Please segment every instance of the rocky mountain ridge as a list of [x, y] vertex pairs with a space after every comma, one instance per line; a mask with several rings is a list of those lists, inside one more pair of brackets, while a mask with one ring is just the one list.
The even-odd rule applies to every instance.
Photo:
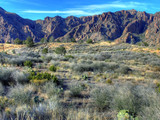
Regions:
[[155, 45], [160, 44], [160, 13], [150, 14], [145, 12], [141, 12], [134, 10], [125, 10], [114, 12], [107, 12], [100, 15], [89, 16], [83, 17], [77, 18], [79, 17], [70, 16], [66, 18], [63, 18], [59, 16], [53, 17], [47, 17], [43, 20], [39, 20], [33, 21], [28, 19], [24, 19], [16, 14], [7, 12], [2, 8], [0, 8], [0, 38], [1, 42], [6, 41], [12, 41], [17, 38], [24, 40], [29, 36], [33, 37], [33, 38], [36, 42], [40, 41], [40, 39], [44, 37], [48, 39], [52, 36], [55, 40], [64, 41], [68, 41], [73, 38], [77, 41], [82, 40], [86, 40], [90, 38], [94, 40], [94, 41], [105, 40], [115, 40], [116, 42], [120, 42], [135, 43], [142, 40], [150, 44], [151, 44]]

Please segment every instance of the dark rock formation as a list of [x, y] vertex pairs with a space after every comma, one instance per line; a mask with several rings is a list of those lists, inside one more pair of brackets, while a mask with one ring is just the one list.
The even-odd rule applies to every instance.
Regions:
[[153, 14], [149, 14], [145, 12], [139, 12], [135, 10], [124, 10], [112, 13], [113, 12], [109, 12], [98, 15], [83, 17], [78, 18], [73, 16], [70, 16], [66, 18], [63, 18], [59, 16], [53, 17], [47, 17], [43, 20], [31, 21], [33, 20], [24, 19], [19, 16], [16, 14], [10, 13], [5, 11], [4, 9], [0, 8], [0, 40], [3, 41], [12, 41], [16, 38], [21, 38], [19, 39], [24, 40], [29, 36], [33, 37], [35, 41], [39, 41], [41, 38], [46, 37], [47, 39], [51, 37], [52, 36], [55, 40], [66, 41], [72, 39], [70, 38], [75, 38], [76, 41], [81, 40], [86, 40], [89, 38], [93, 39], [94, 41], [103, 40], [115, 40], [118, 42], [136, 43], [137, 42], [143, 39], [137, 36], [144, 34], [143, 42], [144, 41], [154, 45], [160, 44], [160, 13]]

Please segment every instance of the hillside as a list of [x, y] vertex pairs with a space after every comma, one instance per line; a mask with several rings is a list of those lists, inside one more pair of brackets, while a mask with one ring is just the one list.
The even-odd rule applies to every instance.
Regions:
[[158, 45], [160, 42], [160, 36], [159, 32], [160, 24], [160, 13], [150, 14], [145, 12], [141, 12], [134, 10], [126, 10], [118, 11], [113, 13], [109, 12], [98, 15], [83, 17], [78, 18], [73, 16], [70, 16], [66, 18], [63, 18], [59, 16], [53, 17], [47, 17], [43, 20], [38, 20], [34, 21], [22, 18], [16, 14], [7, 12], [2, 8], [0, 8], [0, 38], [1, 42], [8, 41], [12, 41], [17, 38], [24, 40], [29, 36], [33, 37], [35, 42], [39, 42], [41, 38], [46, 37], [48, 40], [52, 36], [55, 40], [62, 41], [70, 41], [70, 39], [74, 38], [78, 41], [84, 41], [90, 38], [95, 41], [104, 40], [108, 40], [115, 41], [119, 43], [123, 42], [130, 43], [136, 43], [140, 41], [144, 41], [152, 45]]
[[[38, 44], [33, 47], [29, 48], [24, 45], [20, 45], [4, 44], [5, 51], [0, 53], [0, 111], [1, 109], [0, 119], [5, 120], [11, 119], [16, 120], [20, 119], [25, 120], [51, 120], [55, 119], [60, 120], [113, 120], [123, 118], [127, 115], [135, 119], [142, 120], [159, 120], [160, 96], [160, 50], [153, 47], [140, 46], [123, 43], [120, 44], [115, 42], [103, 42], [92, 44], [80, 43], [54, 43], [42, 44]], [[66, 51], [61, 51], [65, 54], [58, 53], [56, 49], [63, 46]], [[0, 51], [4, 50], [0, 47]]]

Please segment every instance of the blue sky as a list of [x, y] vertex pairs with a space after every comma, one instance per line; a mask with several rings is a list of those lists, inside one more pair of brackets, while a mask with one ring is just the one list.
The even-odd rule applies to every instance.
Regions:
[[160, 4], [160, 0], [130, 0], [104, 0], [0, 0], [0, 7], [4, 8], [7, 11], [11, 12], [16, 13], [22, 17], [24, 18], [33, 19], [31, 20], [43, 19], [47, 16], [53, 17], [58, 15], [63, 17], [72, 16], [70, 15], [79, 17], [82, 16], [86, 16], [98, 14], [103, 14], [101, 13], [110, 11], [113, 12], [121, 10], [129, 10], [134, 9], [140, 11], [145, 11], [149, 13], [154, 13], [160, 11], [160, 7], [159, 6]]

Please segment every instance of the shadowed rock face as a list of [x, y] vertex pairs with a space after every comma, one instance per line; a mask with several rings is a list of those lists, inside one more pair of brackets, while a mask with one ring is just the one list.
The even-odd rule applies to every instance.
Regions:
[[3, 41], [11, 41], [15, 39], [15, 38], [19, 38], [23, 40], [24, 40], [29, 36], [33, 37], [35, 41], [37, 41], [44, 36], [44, 32], [43, 34], [41, 27], [42, 28], [39, 24], [36, 24], [36, 22], [31, 20], [21, 18], [21, 17], [16, 14], [7, 12], [1, 8], [0, 9], [0, 40]]
[[35, 41], [39, 41], [40, 39], [44, 37], [48, 38], [52, 36], [56, 40], [61, 40], [59, 41], [67, 40], [71, 40], [69, 39], [74, 38], [78, 41], [79, 40], [86, 40], [89, 38], [93, 39], [94, 41], [103, 40], [115, 40], [118, 42], [136, 43], [136, 42], [140, 40], [139, 38], [137, 41], [137, 36], [143, 34], [146, 41], [151, 44], [159, 44], [160, 42], [160, 30], [159, 32], [160, 24], [160, 13], [157, 13], [153, 15], [145, 12], [139, 12], [135, 10], [128, 10], [126, 11], [124, 10], [113, 13], [111, 12], [104, 13], [100, 15], [98, 15], [83, 17], [78, 18], [73, 16], [70, 16], [66, 18], [63, 18], [59, 16], [53, 17], [47, 17], [43, 20], [31, 21], [33, 20], [24, 19], [17, 15], [12, 13], [6, 12], [4, 9], [0, 8], [0, 37], [1, 41], [11, 41], [15, 39], [15, 38], [19, 38], [22, 40], [24, 40], [29, 36], [33, 37]]

